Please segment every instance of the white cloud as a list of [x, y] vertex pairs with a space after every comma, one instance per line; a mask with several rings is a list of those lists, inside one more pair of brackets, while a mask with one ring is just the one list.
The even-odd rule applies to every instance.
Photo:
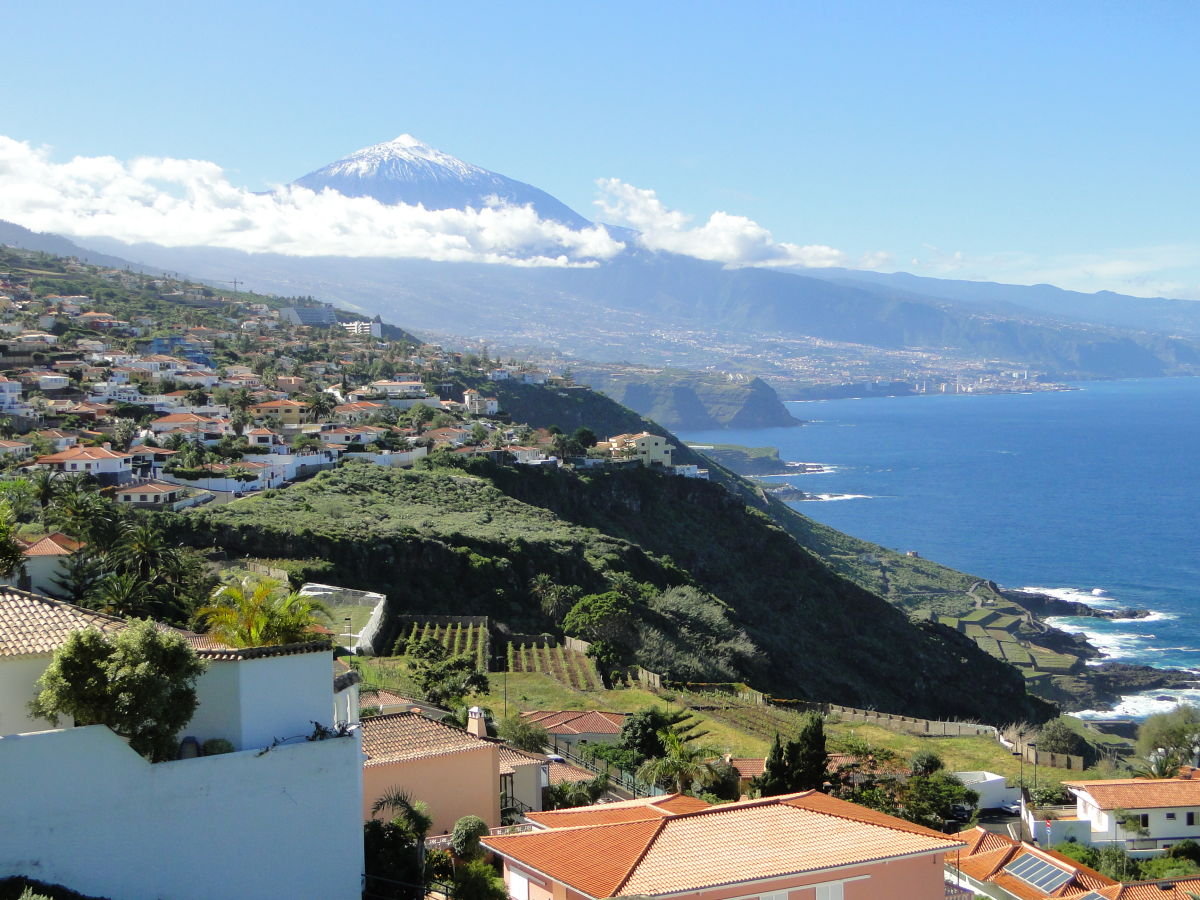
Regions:
[[723, 263], [729, 266], [786, 266], [827, 267], [853, 264], [844, 252], [825, 245], [799, 245], [775, 240], [769, 230], [749, 218], [721, 211], [713, 212], [704, 224], [692, 228], [690, 217], [676, 210], [667, 209], [653, 190], [639, 188], [614, 178], [597, 180], [601, 194], [596, 204], [608, 220], [638, 230], [640, 243], [648, 249], [666, 251]]
[[577, 230], [538, 217], [531, 207], [490, 206], [479, 210], [427, 210], [421, 206], [386, 205], [369, 198], [348, 198], [335, 192], [283, 187], [261, 195], [233, 186], [214, 162], [143, 157], [126, 163], [111, 157], [77, 157], [66, 163], [52, 163], [48, 151], [0, 135], [0, 217], [32, 229], [82, 237], [103, 236], [129, 242], [150, 242], [171, 246], [212, 246], [299, 256], [413, 257], [433, 260], [496, 263], [521, 266], [588, 266], [619, 253], [624, 246], [600, 226]]

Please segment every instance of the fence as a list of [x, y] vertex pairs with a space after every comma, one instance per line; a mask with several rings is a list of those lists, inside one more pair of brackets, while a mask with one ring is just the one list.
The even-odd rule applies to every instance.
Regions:
[[1081, 771], [1086, 767], [1083, 756], [1039, 750], [1036, 746], [1036, 740], [1026, 740], [1023, 734], [1019, 733], [1015, 735], [1009, 730], [1006, 734], [997, 734], [998, 741], [1011, 750], [1014, 754], [1022, 757], [1024, 761], [1035, 765], [1062, 768], [1075, 771]]
[[569, 744], [559, 745], [556, 738], [554, 744], [554, 752], [590, 771], [607, 777], [610, 784], [631, 794], [636, 798], [656, 795], [660, 793], [656, 786], [640, 781], [635, 773], [611, 766], [607, 761], [599, 762], [594, 758], [585, 757], [574, 751]]
[[[502, 826], [489, 829], [489, 836], [498, 836], [516, 834], [534, 830], [534, 826], [528, 822], [514, 825]], [[426, 838], [425, 843], [426, 851], [439, 850], [449, 850], [453, 836], [447, 834]]]

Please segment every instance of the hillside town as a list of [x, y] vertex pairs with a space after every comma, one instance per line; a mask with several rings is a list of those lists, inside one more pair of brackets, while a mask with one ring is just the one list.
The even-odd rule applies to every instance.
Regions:
[[[1052, 743], [1049, 724], [1035, 742], [1024, 730], [768, 697], [746, 685], [667, 678], [619, 655], [624, 612], [639, 602], [667, 620], [696, 590], [678, 571], [612, 540], [604, 549], [678, 576], [661, 594], [625, 578], [583, 597], [541, 572], [529, 579], [529, 598], [564, 625], [563, 634], [526, 634], [458, 609], [451, 594], [436, 613], [409, 610], [402, 596], [317, 580], [323, 561], [241, 556], [180, 541], [190, 515], [246, 507], [343, 473], [419, 472], [441, 459], [458, 474], [477, 464], [660, 477], [673, 488], [718, 489], [664, 432], [611, 433], [524, 423], [502, 400], [531, 388], [573, 397], [570, 374], [431, 346], [392, 326], [306, 299], [285, 300], [4, 248], [0, 289], [0, 815], [0, 886], [85, 898], [248, 897], [563, 900], [694, 895], [702, 900], [954, 900], [958, 898], [1112, 900], [1195, 897], [1200, 891], [1200, 770], [1179, 763], [1135, 774]], [[462, 540], [447, 551], [477, 573], [492, 565]], [[346, 491], [343, 505], [311, 511], [344, 520], [362, 499]], [[1007, 773], [953, 765], [965, 759], [1000, 761]], [[453, 474], [434, 485], [450, 491], [466, 477]], [[903, 735], [902, 752], [879, 742]]]

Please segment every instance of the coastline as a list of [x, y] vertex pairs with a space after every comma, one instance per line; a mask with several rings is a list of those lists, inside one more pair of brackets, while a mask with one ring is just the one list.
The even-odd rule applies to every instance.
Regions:
[[[984, 599], [976, 598], [976, 611], [967, 616], [968, 603], [957, 601], [958, 612], [927, 612], [929, 618], [969, 636], [990, 653], [1014, 665], [1025, 674], [1032, 693], [1058, 703], [1064, 712], [1094, 721], [1129, 720], [1165, 710], [1184, 700], [1200, 701], [1200, 674], [1193, 665], [1147, 665], [1142, 662], [1156, 647], [1143, 645], [1154, 642], [1155, 634], [1145, 632], [1148, 626], [1176, 618], [1170, 613], [1128, 606], [1101, 590], [1081, 590], [1064, 586], [1003, 589], [988, 580]], [[722, 445], [722, 463], [755, 483], [763, 492], [797, 507], [802, 503], [870, 498], [860, 494], [820, 494], [775, 480], [837, 472], [835, 464], [784, 461], [777, 448]], [[910, 605], [901, 594], [890, 598], [903, 607]], [[753, 459], [752, 472], [736, 464]], [[1196, 653], [1200, 662], [1200, 647], [1176, 649]], [[996, 622], [987, 621], [988, 611], [994, 611]]]

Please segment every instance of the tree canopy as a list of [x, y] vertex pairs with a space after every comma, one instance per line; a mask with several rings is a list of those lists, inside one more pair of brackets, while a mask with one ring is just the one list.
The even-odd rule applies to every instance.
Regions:
[[135, 621], [111, 638], [92, 628], [71, 634], [37, 682], [37, 693], [29, 707], [32, 714], [57, 725], [63, 716], [71, 716], [77, 725], [102, 724], [129, 740], [131, 748], [154, 762], [173, 758], [176, 750], [175, 735], [191, 720], [198, 703], [194, 684], [206, 667], [180, 635], [160, 630], [151, 621]]

